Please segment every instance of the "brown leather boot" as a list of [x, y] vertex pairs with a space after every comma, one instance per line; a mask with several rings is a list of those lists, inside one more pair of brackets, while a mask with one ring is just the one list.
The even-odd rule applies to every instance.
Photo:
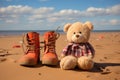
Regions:
[[57, 65], [58, 63], [58, 59], [55, 48], [55, 43], [59, 36], [59, 34], [54, 31], [48, 31], [50, 32], [46, 32], [44, 35], [44, 45], [45, 43], [44, 48], [44, 54], [42, 58], [42, 64], [49, 65]]
[[20, 65], [27, 66], [33, 66], [37, 64], [40, 60], [40, 51], [39, 38], [39, 34], [36, 32], [28, 32], [25, 36], [26, 40], [24, 42], [26, 41], [26, 43], [25, 43], [27, 47], [27, 48], [23, 57], [18, 61]]

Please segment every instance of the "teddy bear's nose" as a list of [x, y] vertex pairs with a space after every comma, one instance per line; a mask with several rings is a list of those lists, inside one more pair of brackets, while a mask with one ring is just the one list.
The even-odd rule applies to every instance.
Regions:
[[77, 39], [79, 36], [80, 35], [76, 35]]

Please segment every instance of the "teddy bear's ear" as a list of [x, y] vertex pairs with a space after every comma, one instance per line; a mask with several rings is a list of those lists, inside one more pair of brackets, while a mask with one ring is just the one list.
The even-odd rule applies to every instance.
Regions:
[[86, 23], [85, 21], [85, 25], [87, 25], [90, 30], [93, 30], [93, 24], [91, 22], [87, 21]]
[[72, 24], [68, 23], [64, 26], [64, 32], [67, 32], [70, 27]]

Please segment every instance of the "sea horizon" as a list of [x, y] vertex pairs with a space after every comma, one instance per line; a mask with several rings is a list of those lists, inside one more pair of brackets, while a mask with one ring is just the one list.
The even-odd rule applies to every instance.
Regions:
[[[15, 35], [22, 35], [28, 32], [37, 32], [42, 35], [46, 32], [49, 31], [55, 31], [55, 30], [0, 30], [0, 36], [4, 36]], [[94, 30], [91, 32], [120, 32], [120, 30]], [[66, 33], [62, 30], [56, 30], [56, 33], [57, 32], [61, 34], [62, 34]]]

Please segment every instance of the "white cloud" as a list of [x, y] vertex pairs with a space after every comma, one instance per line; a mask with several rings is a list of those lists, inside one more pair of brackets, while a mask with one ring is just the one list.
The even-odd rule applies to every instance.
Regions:
[[6, 20], [6, 23], [14, 23], [14, 21], [12, 20]]
[[28, 20], [30, 21], [37, 20], [35, 21], [39, 20], [42, 20], [47, 19], [47, 16], [43, 15], [31, 15], [33, 16], [29, 16]]
[[116, 19], [106, 20], [107, 19], [103, 19], [95, 21], [94, 20], [94, 25], [99, 26], [97, 25], [102, 26], [109, 26], [120, 25], [120, 20]]
[[54, 14], [49, 15], [48, 20], [48, 21], [55, 22], [59, 22], [57, 21], [62, 22], [68, 21], [69, 23], [69, 21], [72, 22], [74, 20], [78, 19], [82, 16], [80, 11], [78, 10], [66, 9], [64, 9], [57, 12], [52, 13]]
[[108, 22], [112, 25], [120, 25], [120, 20], [114, 19], [113, 19]]
[[109, 9], [109, 13], [116, 15], [120, 15], [120, 5], [116, 5], [114, 6]]
[[[94, 17], [94, 19], [98, 16], [102, 17], [107, 16], [120, 16], [120, 4], [118, 5], [117, 5], [110, 7], [106, 8], [102, 8], [90, 7], [83, 11], [71, 9], [64, 9], [57, 11], [56, 11], [54, 7], [45, 7], [35, 8], [25, 5], [27, 6], [17, 5], [12, 5], [5, 7], [1, 7], [0, 10], [0, 20], [3, 20], [3, 22], [8, 23], [15, 23], [20, 21], [21, 23], [25, 18], [24, 22], [26, 19], [26, 23], [34, 24], [39, 25], [42, 23], [42, 25], [47, 25], [47, 23], [56, 24], [56, 23], [61, 24], [65, 23], [66, 22], [70, 22], [81, 21], [83, 19], [85, 20], [89, 18], [89, 20], [93, 19]], [[118, 19], [106, 20], [101, 19], [101, 20], [94, 21], [95, 25], [120, 25], [120, 20]]]
[[105, 12], [105, 9], [104, 8], [100, 8], [90, 7], [87, 9], [87, 12]]
[[78, 10], [66, 9], [68, 10], [62, 10], [58, 13], [65, 15], [63, 14], [70, 15], [79, 14], [81, 12]]
[[30, 11], [34, 10], [30, 7], [28, 6], [16, 5], [18, 6], [12, 5], [13, 6], [9, 5], [11, 6], [5, 7], [0, 8], [0, 13], [3, 14], [9, 14], [7, 15], [12, 14], [28, 14], [32, 12]]
[[118, 5], [117, 5], [107, 8], [100, 8], [90, 7], [85, 11], [89, 14], [87, 15], [92, 14], [92, 16], [99, 16], [103, 15], [101, 16], [110, 15], [120, 15], [120, 4]]
[[18, 19], [20, 18], [24, 18], [24, 17], [28, 19], [29, 20], [39, 20], [45, 18], [43, 19], [47, 18], [47, 17], [49, 14], [50, 12], [51, 14], [54, 9], [53, 7], [47, 7], [33, 8], [32, 7], [19, 5], [15, 6], [16, 5], [11, 5], [7, 7], [4, 7], [0, 8], [0, 19], [3, 20], [8, 23], [9, 22], [11, 22], [7, 20], [12, 19], [20, 20]]
[[50, 13], [54, 11], [54, 8], [52, 7], [39, 7], [41, 8], [34, 9], [33, 12], [35, 15], [38, 14], [46, 14]]
[[19, 20], [13, 19], [6, 19], [4, 20], [6, 24], [14, 24], [12, 25], [17, 24], [19, 23]]
[[73, 19], [77, 19], [82, 17], [86, 17], [101, 16], [105, 16], [109, 14], [110, 15], [120, 15], [120, 5], [116, 5], [112, 7], [108, 8], [101, 8], [89, 7], [87, 10], [83, 11], [78, 10], [66, 9], [61, 10], [57, 12], [55, 10], [53, 7], [47, 7], [33, 8], [29, 6], [24, 6], [20, 5], [14, 6], [16, 5], [11, 5], [7, 7], [4, 7], [0, 8], [0, 16], [6, 15], [6, 19], [7, 17], [11, 17], [12, 16], [13, 18], [13, 15], [17, 17], [18, 16], [20, 16], [27, 15], [29, 20], [33, 20], [31, 19], [36, 20], [36, 19], [39, 20], [37, 19], [49, 18], [50, 21], [50, 17], [53, 21], [53, 19], [56, 20], [57, 20], [57, 18], [61, 20], [62, 19], [68, 19], [66, 20], [71, 19], [69, 20]]
[[86, 11], [87, 12], [85, 12], [87, 16], [92, 16], [101, 15], [99, 16], [107, 14], [106, 11], [106, 9], [102, 8], [89, 7]]
[[40, 20], [43, 19], [41, 20], [45, 19], [50, 18], [48, 17], [52, 15], [53, 12], [54, 14], [54, 8], [52, 7], [40, 7], [42, 8], [35, 9], [32, 11], [32, 15], [30, 16], [29, 16], [28, 20]]

